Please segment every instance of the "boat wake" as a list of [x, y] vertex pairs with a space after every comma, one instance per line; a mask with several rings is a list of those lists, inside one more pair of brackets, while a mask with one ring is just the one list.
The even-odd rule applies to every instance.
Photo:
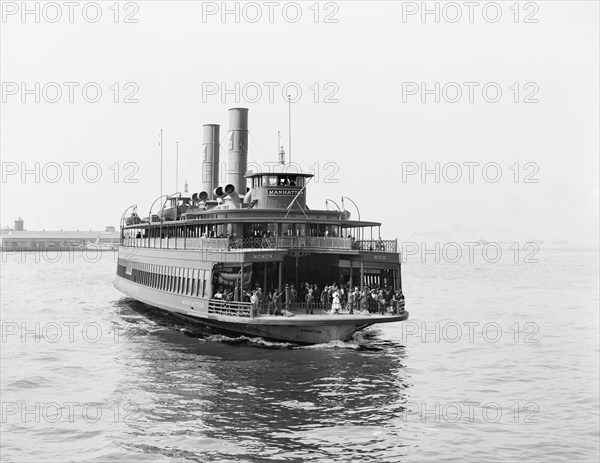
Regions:
[[242, 345], [275, 349], [300, 349], [307, 350], [340, 349], [345, 349], [369, 351], [380, 351], [390, 347], [390, 343], [379, 339], [379, 331], [373, 329], [362, 332], [354, 333], [350, 340], [344, 341], [337, 340], [326, 343], [307, 345], [303, 345], [290, 342], [286, 342], [270, 341], [260, 337], [251, 337], [243, 335], [233, 337], [221, 334], [215, 334], [200, 338], [201, 342], [206, 342], [223, 343], [233, 345]]
[[233, 337], [221, 334], [214, 334], [201, 339], [201, 341], [208, 342], [224, 343], [234, 345], [246, 345], [250, 346], [271, 348], [280, 349], [289, 349], [297, 347], [297, 345], [293, 343], [285, 342], [269, 341], [260, 337], [250, 337], [243, 335]]

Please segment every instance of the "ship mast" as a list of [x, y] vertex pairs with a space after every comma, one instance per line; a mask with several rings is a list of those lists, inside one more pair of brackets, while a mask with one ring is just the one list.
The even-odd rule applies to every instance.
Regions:
[[291, 127], [292, 129], [291, 114], [291, 95], [288, 95], [288, 106], [289, 132], [289, 148], [288, 146], [289, 154], [289, 163], [291, 166], [291, 160], [292, 160], [291, 156], [292, 152], [291, 150], [292, 136], [292, 132]]
[[160, 135], [160, 139], [159, 143], [160, 147], [160, 195], [162, 198], [163, 192], [163, 131], [161, 128]]

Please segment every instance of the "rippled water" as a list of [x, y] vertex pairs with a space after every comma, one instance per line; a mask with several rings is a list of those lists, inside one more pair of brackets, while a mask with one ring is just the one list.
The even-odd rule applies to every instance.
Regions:
[[540, 251], [539, 263], [491, 262], [408, 262], [402, 270], [410, 321], [377, 327], [356, 335], [351, 342], [305, 347], [245, 338], [235, 339], [204, 333], [122, 295], [111, 286], [116, 260], [112, 253], [104, 253], [97, 262], [67, 254], [42, 258], [3, 255], [2, 278], [2, 461], [159, 461], [598, 461], [599, 451], [598, 251]]

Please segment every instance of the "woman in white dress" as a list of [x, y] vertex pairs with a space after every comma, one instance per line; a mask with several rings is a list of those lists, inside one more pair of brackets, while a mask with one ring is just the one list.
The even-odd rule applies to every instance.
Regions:
[[339, 294], [336, 290], [331, 297], [333, 297], [331, 313], [334, 314], [338, 314], [340, 309], [341, 309]]

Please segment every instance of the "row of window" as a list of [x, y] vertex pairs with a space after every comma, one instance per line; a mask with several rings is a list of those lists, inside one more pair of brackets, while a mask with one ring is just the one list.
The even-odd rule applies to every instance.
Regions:
[[206, 270], [183, 268], [151, 264], [139, 264], [142, 268], [134, 268], [130, 269], [130, 274], [134, 282], [155, 289], [188, 296], [197, 297], [209, 297], [211, 291], [210, 284], [211, 271]]
[[151, 238], [162, 236], [170, 238], [176, 237], [181, 238], [187, 237], [191, 238], [200, 237], [216, 237], [229, 235], [239, 237], [262, 236], [266, 234], [285, 236], [329, 236], [340, 237], [345, 233], [349, 234], [350, 229], [343, 229], [339, 226], [313, 223], [280, 223], [274, 222], [245, 223], [199, 224], [172, 226], [154, 226], [149, 230], [144, 227], [123, 230], [123, 238], [147, 238], [149, 233]]
[[273, 187], [279, 186], [290, 187], [300, 187], [304, 186], [304, 177], [298, 177], [292, 174], [290, 175], [266, 175], [258, 177], [254, 177], [250, 179], [250, 186], [253, 188], [257, 188], [266, 186]]

